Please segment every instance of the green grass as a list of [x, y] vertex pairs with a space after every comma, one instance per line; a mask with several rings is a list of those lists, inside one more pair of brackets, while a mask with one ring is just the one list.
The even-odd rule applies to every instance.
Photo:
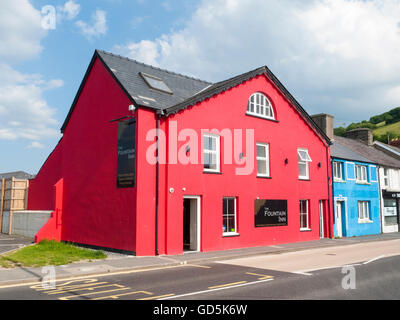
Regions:
[[9, 268], [20, 266], [31, 267], [38, 267], [51, 265], [54, 266], [63, 265], [84, 260], [93, 260], [104, 259], [108, 256], [102, 251], [92, 250], [77, 247], [69, 244], [52, 241], [47, 241], [45, 240], [37, 244], [23, 248], [15, 252], [0, 256], [0, 267]]
[[374, 130], [374, 134], [379, 135], [383, 135], [387, 133], [389, 131], [398, 134], [400, 134], [400, 122], [398, 122], [386, 126], [380, 127]]

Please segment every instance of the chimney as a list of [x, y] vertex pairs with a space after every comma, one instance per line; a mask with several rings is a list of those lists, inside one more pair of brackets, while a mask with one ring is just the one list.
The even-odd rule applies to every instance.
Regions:
[[314, 121], [331, 140], [335, 139], [334, 138], [334, 117], [330, 115], [326, 114], [317, 114], [310, 117], [314, 120]]
[[359, 128], [347, 132], [345, 133], [345, 137], [355, 140], [356, 140], [360, 141], [369, 146], [373, 146], [374, 139], [372, 130], [371, 130], [367, 128]]

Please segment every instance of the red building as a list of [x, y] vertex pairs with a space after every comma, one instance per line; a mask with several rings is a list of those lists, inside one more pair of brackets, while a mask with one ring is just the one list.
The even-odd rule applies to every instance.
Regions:
[[184, 250], [209, 251], [307, 241], [333, 236], [330, 197], [330, 140], [266, 66], [225, 81], [213, 84], [156, 68], [125, 58], [101, 51], [96, 51], [62, 128], [63, 137], [30, 185], [28, 210], [54, 210], [53, 216], [37, 235], [37, 241], [45, 238], [134, 252], [138, 255], [181, 254]]

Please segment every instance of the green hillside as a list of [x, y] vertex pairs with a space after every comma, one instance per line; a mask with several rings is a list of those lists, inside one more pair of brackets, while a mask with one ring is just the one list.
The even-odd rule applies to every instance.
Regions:
[[345, 132], [359, 128], [368, 128], [373, 130], [375, 140], [381, 141], [387, 143], [391, 140], [398, 139], [400, 138], [400, 106], [387, 112], [376, 116], [371, 117], [369, 121], [364, 120], [364, 121], [357, 123], [351, 123], [347, 128], [341, 127], [335, 128], [335, 134], [341, 136], [345, 135]]

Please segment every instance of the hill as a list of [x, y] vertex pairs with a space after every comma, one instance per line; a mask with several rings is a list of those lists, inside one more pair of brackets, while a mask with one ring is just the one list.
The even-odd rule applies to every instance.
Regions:
[[381, 141], [387, 143], [392, 140], [400, 138], [400, 107], [391, 110], [387, 112], [371, 117], [369, 121], [364, 120], [364, 121], [357, 123], [351, 123], [347, 128], [341, 127], [335, 128], [335, 134], [341, 136], [345, 135], [345, 132], [359, 128], [368, 128], [373, 130], [375, 140]]

